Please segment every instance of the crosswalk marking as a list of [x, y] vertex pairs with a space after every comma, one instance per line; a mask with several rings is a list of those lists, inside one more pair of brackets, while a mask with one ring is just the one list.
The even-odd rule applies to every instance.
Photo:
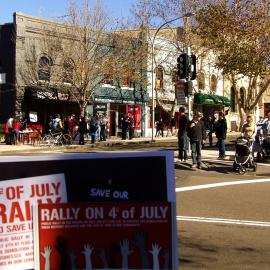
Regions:
[[269, 177], [268, 179], [255, 179], [239, 181], [223, 182], [200, 185], [184, 187], [175, 188], [175, 191], [178, 192], [182, 192], [196, 190], [214, 188], [219, 187], [236, 185], [249, 184], [254, 184], [259, 183], [270, 182], [270, 181]]
[[199, 217], [183, 216], [177, 216], [177, 221], [182, 221], [201, 222], [211, 223], [228, 224], [240, 225], [251, 226], [266, 227], [270, 227], [270, 222], [255, 221], [245, 220], [230, 219], [216, 218]]

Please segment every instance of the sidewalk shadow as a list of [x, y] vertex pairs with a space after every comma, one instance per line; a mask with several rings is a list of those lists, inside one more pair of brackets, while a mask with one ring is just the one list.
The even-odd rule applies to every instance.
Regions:
[[203, 169], [210, 172], [215, 172], [225, 174], [229, 174], [233, 173], [233, 169], [232, 164], [225, 163], [213, 161], [203, 161], [204, 167]]

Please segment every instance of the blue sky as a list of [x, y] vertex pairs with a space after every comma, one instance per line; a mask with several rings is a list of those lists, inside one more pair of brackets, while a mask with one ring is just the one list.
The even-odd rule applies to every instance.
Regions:
[[[5, 23], [12, 22], [13, 20], [12, 16], [14, 12], [22, 12], [29, 15], [45, 17], [46, 18], [54, 19], [65, 14], [66, 14], [66, 10], [71, 0], [0, 0], [0, 24]], [[112, 17], [120, 17], [125, 16], [129, 14], [129, 9], [131, 8], [132, 4], [138, 2], [138, 0], [101, 0], [102, 3], [106, 11], [111, 14]], [[85, 0], [73, 0], [72, 2], [81, 3]]]

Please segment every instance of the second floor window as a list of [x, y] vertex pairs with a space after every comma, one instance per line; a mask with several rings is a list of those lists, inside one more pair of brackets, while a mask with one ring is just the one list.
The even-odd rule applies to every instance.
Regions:
[[39, 59], [38, 70], [38, 79], [41, 80], [46, 81], [50, 81], [51, 71], [52, 62], [48, 57], [44, 56], [43, 56]]
[[106, 84], [113, 85], [113, 78], [112, 74], [104, 74], [104, 76], [103, 83]]
[[172, 82], [174, 85], [177, 81], [177, 71], [176, 70], [172, 70], [171, 77], [172, 75]]
[[163, 80], [164, 73], [163, 68], [160, 66], [159, 65], [156, 69], [156, 88], [159, 89], [163, 89], [164, 87], [164, 78]]
[[217, 89], [217, 77], [214, 75], [212, 75], [211, 78], [210, 86], [210, 90], [212, 93], [216, 93]]
[[232, 112], [236, 112], [236, 102], [235, 97], [236, 99], [235, 94], [235, 88], [233, 87], [231, 87], [230, 97], [231, 101], [231, 110]]
[[131, 81], [129, 76], [124, 76], [122, 80], [122, 82], [123, 86], [130, 87], [131, 85]]
[[197, 76], [198, 90], [205, 90], [205, 77], [203, 73], [201, 71], [200, 74], [199, 72]]

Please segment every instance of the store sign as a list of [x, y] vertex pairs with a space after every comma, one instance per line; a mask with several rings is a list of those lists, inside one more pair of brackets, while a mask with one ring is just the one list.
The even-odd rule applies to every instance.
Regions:
[[106, 114], [107, 110], [107, 104], [96, 104], [94, 107], [94, 114]]
[[63, 101], [71, 101], [72, 98], [70, 94], [68, 93], [63, 93], [59, 91], [55, 90], [50, 91], [42, 90], [38, 90], [36, 94], [37, 96], [37, 98], [42, 99], [60, 100]]
[[[53, 260], [57, 260], [57, 246], [64, 244], [67, 239], [75, 251], [82, 251], [78, 254], [90, 252], [92, 244], [97, 252], [103, 250], [113, 252], [109, 247], [114, 245], [115, 241], [122, 241], [122, 247], [128, 248], [127, 241], [134, 241], [134, 235], [144, 231], [149, 239], [147, 243], [147, 250], [152, 250], [156, 247], [167, 247], [170, 251], [170, 258], [169, 269], [176, 269], [177, 262], [175, 204], [176, 200], [174, 172], [173, 151], [164, 151], [164, 152], [96, 154], [61, 155], [43, 156], [2, 157], [0, 164], [0, 270], [25, 270], [34, 268], [34, 259], [39, 259], [42, 266], [46, 265], [46, 255], [51, 254]], [[45, 215], [34, 221], [33, 226], [40, 228], [40, 241], [32, 238], [32, 225], [31, 206], [41, 202], [45, 205]], [[138, 256], [139, 252], [134, 250], [134, 257], [130, 257], [129, 264], [137, 267]], [[90, 269], [79, 258], [75, 269]], [[60, 239], [54, 234], [59, 232], [58, 228], [63, 227], [64, 239]], [[106, 234], [114, 238], [106, 243], [106, 248], [103, 241]], [[95, 253], [95, 259], [93, 256], [94, 268], [104, 267], [99, 265]], [[32, 246], [42, 243], [39, 247], [40, 251], [34, 250]], [[152, 264], [147, 268], [137, 268], [140, 269], [154, 269]], [[61, 204], [50, 208], [48, 204]], [[127, 232], [125, 240], [122, 235], [123, 231]], [[166, 236], [170, 241], [166, 242], [162, 235]], [[121, 268], [118, 261], [116, 268]], [[151, 256], [147, 259], [151, 262]], [[53, 246], [52, 241], [56, 241]], [[79, 229], [80, 234], [76, 233]]]
[[37, 112], [34, 112], [30, 111], [29, 114], [29, 118], [30, 122], [35, 123], [39, 122], [38, 121], [38, 117]]
[[175, 85], [175, 91], [177, 103], [177, 105], [184, 105], [186, 104], [185, 91], [185, 82], [183, 81], [177, 81]]

